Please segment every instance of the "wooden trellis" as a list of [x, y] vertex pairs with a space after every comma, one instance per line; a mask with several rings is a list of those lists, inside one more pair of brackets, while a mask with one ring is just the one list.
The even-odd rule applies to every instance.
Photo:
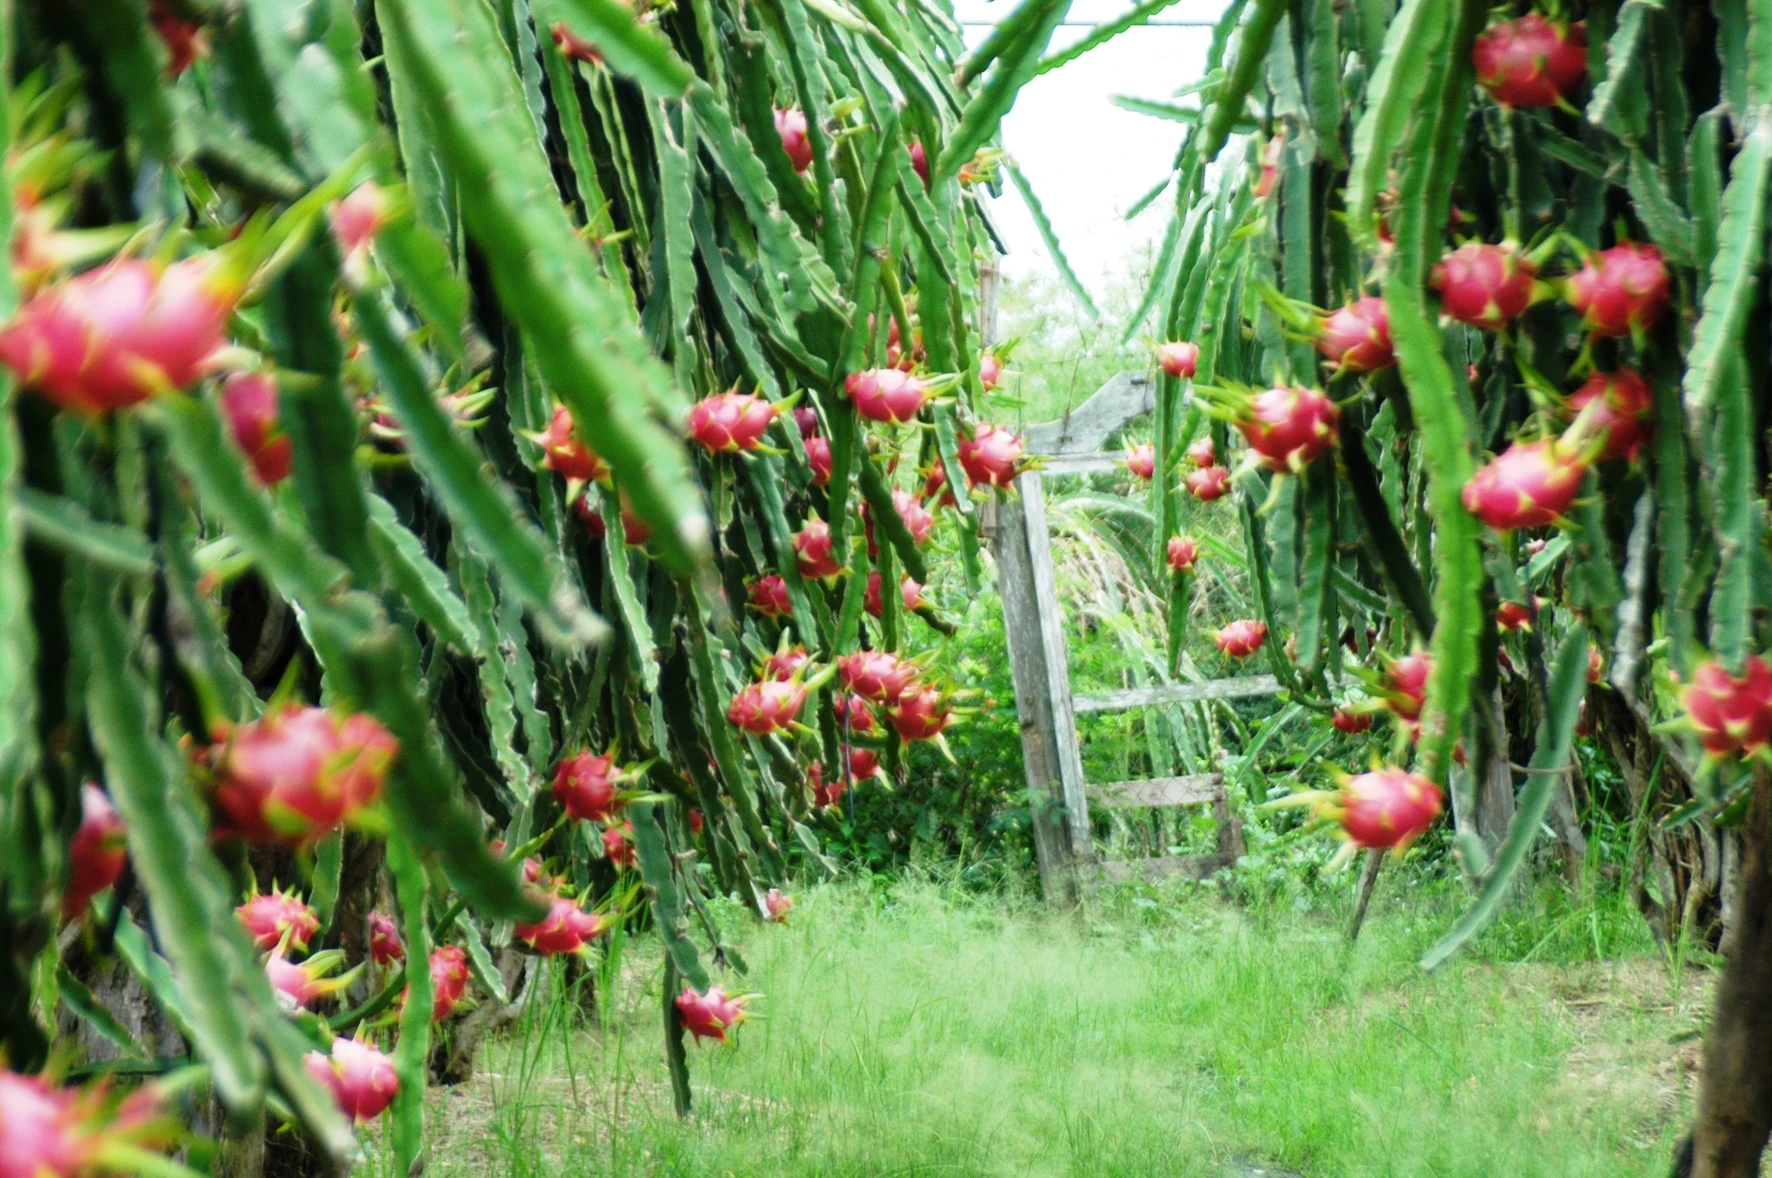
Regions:
[[[1024, 473], [1016, 481], [1017, 497], [1001, 499], [990, 529], [991, 549], [996, 560], [1028, 787], [1033, 800], [1035, 841], [1043, 890], [1049, 898], [1075, 900], [1096, 880], [1115, 882], [1137, 875], [1149, 879], [1182, 874], [1201, 877], [1233, 862], [1243, 849], [1240, 824], [1226, 803], [1222, 774], [1216, 773], [1091, 784], [1084, 779], [1076, 715], [1178, 703], [1275, 694], [1281, 687], [1271, 674], [1158, 686], [1080, 696], [1072, 693], [1063, 616], [1057, 594], [1043, 484], [1045, 476], [1110, 469], [1125, 456], [1100, 450], [1107, 438], [1152, 409], [1152, 385], [1145, 374], [1121, 373], [1065, 418], [1026, 429], [1028, 451], [1045, 459], [1044, 470]], [[1218, 847], [1209, 854], [1104, 863], [1095, 852], [1089, 816], [1090, 801], [1104, 807], [1124, 808], [1211, 804], [1218, 822]]]

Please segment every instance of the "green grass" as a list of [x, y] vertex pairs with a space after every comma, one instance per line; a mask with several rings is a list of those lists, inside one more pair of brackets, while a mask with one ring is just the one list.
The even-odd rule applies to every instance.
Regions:
[[[788, 927], [754, 928], [744, 944], [761, 1017], [740, 1029], [735, 1048], [691, 1047], [697, 1115], [681, 1123], [672, 1115], [659, 1044], [657, 975], [629, 972], [613, 998], [607, 1029], [561, 1030], [567, 1003], [542, 1002], [513, 1035], [489, 1046], [476, 1081], [439, 1096], [430, 1174], [684, 1176], [715, 1178], [937, 1175], [1216, 1176], [1239, 1159], [1287, 1167], [1306, 1175], [1498, 1178], [1660, 1175], [1690, 1101], [1670, 1038], [1693, 1027], [1702, 1009], [1699, 986], [1674, 986], [1656, 957], [1592, 958], [1620, 941], [1616, 905], [1573, 916], [1533, 900], [1477, 950], [1531, 961], [1510, 963], [1469, 956], [1428, 977], [1412, 963], [1445, 925], [1457, 897], [1395, 875], [1354, 951], [1338, 935], [1340, 900], [1316, 910], [1287, 900], [1244, 909], [1202, 892], [1122, 895], [1076, 921], [993, 895], [977, 899], [927, 883], [848, 884], [803, 892]], [[648, 944], [629, 954], [634, 963], [658, 960]], [[1577, 933], [1531, 936], [1567, 925]]]

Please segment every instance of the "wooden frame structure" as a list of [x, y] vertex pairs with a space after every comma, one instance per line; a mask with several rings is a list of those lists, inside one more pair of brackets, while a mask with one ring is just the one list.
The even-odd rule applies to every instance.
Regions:
[[[1035, 841], [1043, 890], [1048, 898], [1075, 902], [1098, 881], [1119, 882], [1135, 876], [1151, 880], [1176, 875], [1203, 877], [1234, 862], [1243, 849], [1241, 825], [1226, 803], [1221, 773], [1090, 784], [1084, 780], [1076, 715], [1166, 704], [1275, 694], [1281, 687], [1272, 675], [1164, 685], [1084, 696], [1072, 693], [1063, 618], [1058, 599], [1043, 485], [1044, 476], [1110, 469], [1125, 456], [1100, 450], [1108, 437], [1153, 408], [1151, 382], [1145, 374], [1121, 373], [1065, 418], [1026, 429], [1028, 451], [1045, 459], [1044, 470], [1027, 472], [1016, 478], [1017, 497], [1000, 499], [993, 518], [986, 520], [1000, 588], [1027, 782], [1033, 804]], [[1212, 854], [1101, 862], [1095, 854], [1089, 815], [1089, 801], [1115, 809], [1210, 803], [1218, 820], [1218, 847]]]

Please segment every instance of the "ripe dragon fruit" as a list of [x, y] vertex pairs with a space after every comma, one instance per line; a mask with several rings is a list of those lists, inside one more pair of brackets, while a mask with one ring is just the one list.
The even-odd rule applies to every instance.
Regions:
[[814, 809], [825, 809], [835, 806], [847, 788], [847, 784], [839, 774], [832, 780], [827, 783], [822, 762], [815, 761], [809, 764], [807, 771], [807, 779]]
[[940, 460], [932, 461], [924, 473], [924, 479], [920, 499], [926, 504], [933, 502], [937, 508], [944, 506], [953, 507], [957, 505], [952, 490], [949, 486], [945, 466]]
[[1718, 758], [1738, 754], [1749, 757], [1761, 753], [1772, 739], [1772, 667], [1758, 654], [1747, 656], [1740, 676], [1732, 675], [1722, 664], [1710, 659], [1699, 664], [1679, 693], [1686, 720], [1708, 755]]
[[1411, 721], [1418, 719], [1425, 702], [1427, 687], [1433, 668], [1433, 657], [1425, 652], [1416, 652], [1391, 661], [1386, 669], [1381, 697], [1385, 707], [1400, 719]]
[[906, 690], [888, 709], [890, 720], [897, 734], [906, 741], [935, 740], [956, 718], [945, 702], [944, 694], [937, 687], [925, 685]]
[[918, 669], [915, 664], [900, 660], [894, 653], [878, 651], [858, 651], [838, 658], [839, 679], [847, 691], [870, 702], [892, 704], [917, 681]]
[[285, 892], [274, 888], [271, 892], [254, 895], [236, 908], [236, 915], [259, 949], [269, 950], [283, 944], [300, 951], [306, 951], [310, 938], [320, 930], [320, 919], [315, 910], [292, 892]]
[[[889, 332], [886, 353], [887, 367], [907, 373], [913, 372], [925, 359], [926, 355], [920, 329], [914, 329], [912, 347], [908, 353], [902, 348], [898, 320], [894, 317], [888, 321]], [[870, 324], [874, 321], [870, 318]]]
[[596, 503], [595, 504], [589, 496], [581, 495], [573, 501], [573, 509], [583, 525], [587, 536], [594, 541], [601, 541], [606, 538], [607, 526]]
[[1333, 728], [1345, 734], [1352, 735], [1362, 733], [1370, 729], [1373, 723], [1373, 718], [1370, 712], [1338, 707], [1333, 713], [1331, 720]]
[[798, 109], [778, 109], [774, 110], [774, 123], [782, 148], [787, 155], [796, 173], [805, 173], [813, 161], [814, 151], [808, 135], [808, 123], [805, 113]]
[[880, 423], [901, 424], [914, 420], [922, 408], [934, 395], [927, 383], [917, 377], [896, 368], [887, 367], [850, 374], [845, 381], [845, 391], [862, 417]]
[[1586, 460], [1571, 446], [1550, 438], [1537, 441], [1515, 444], [1477, 471], [1462, 489], [1462, 500], [1466, 509], [1497, 531], [1553, 525], [1563, 516], [1576, 498], [1587, 470]]
[[868, 702], [859, 696], [839, 692], [833, 696], [833, 712], [840, 730], [846, 732], [872, 733], [876, 726], [876, 718]]
[[1531, 260], [1520, 254], [1518, 244], [1509, 241], [1496, 245], [1472, 242], [1447, 253], [1430, 273], [1430, 285], [1441, 294], [1441, 313], [1463, 323], [1496, 331], [1525, 310], [1533, 298], [1536, 272]]
[[1581, 324], [1591, 335], [1612, 337], [1639, 335], [1658, 322], [1668, 306], [1671, 282], [1659, 249], [1648, 243], [1624, 242], [1587, 257], [1581, 270], [1567, 280], [1566, 291], [1569, 302], [1582, 315]]
[[835, 577], [843, 571], [843, 565], [835, 554], [829, 526], [825, 521], [815, 518], [810, 520], [802, 530], [792, 536], [791, 543], [796, 555], [796, 564], [801, 577], [811, 579], [822, 579]]
[[1598, 646], [1590, 646], [1587, 673], [1587, 680], [1590, 685], [1599, 683], [1602, 677], [1604, 666], [1603, 656]]
[[1323, 318], [1321, 334], [1315, 339], [1318, 350], [1341, 372], [1363, 374], [1390, 368], [1396, 363], [1389, 328], [1387, 307], [1382, 298], [1364, 296]]
[[793, 408], [791, 412], [802, 439], [809, 439], [819, 432], [819, 421], [816, 409], [809, 405], [800, 405]]
[[619, 870], [629, 869], [637, 865], [633, 825], [629, 822], [624, 822], [617, 826], [610, 826], [605, 828], [601, 836], [605, 857]]
[[[893, 489], [892, 499], [896, 512], [915, 546], [920, 547], [927, 542], [934, 528], [934, 517], [917, 496], [904, 490]], [[871, 506], [863, 503], [862, 514], [869, 555], [873, 559], [878, 559], [878, 549]]]
[[36, 389], [60, 407], [87, 416], [131, 406], [158, 394], [186, 389], [202, 376], [205, 364], [225, 344], [224, 329], [243, 288], [228, 266], [213, 255], [195, 257], [166, 266], [134, 259], [120, 259], [52, 285], [35, 295], [0, 333], [0, 359], [24, 385]]
[[620, 516], [625, 544], [634, 547], [644, 547], [650, 539], [652, 533], [650, 527], [636, 514], [624, 494], [620, 503]]
[[806, 697], [806, 687], [799, 682], [766, 680], [749, 684], [734, 697], [728, 712], [728, 718], [733, 724], [754, 735], [765, 736], [781, 731], [794, 723]]
[[308, 847], [377, 799], [399, 745], [376, 720], [364, 713], [342, 716], [328, 710], [292, 704], [238, 727], [216, 724], [217, 743], [197, 754], [198, 769], [210, 779], [210, 798], [218, 814], [218, 832], [238, 834], [252, 842]]
[[[143, 1150], [168, 1146], [180, 1137], [179, 1125], [163, 1114], [160, 1092], [149, 1085], [119, 1099], [103, 1077], [84, 1088], [58, 1087], [43, 1075], [22, 1075], [0, 1067], [0, 1178], [95, 1178], [99, 1175], [158, 1172], [143, 1161]], [[131, 1147], [127, 1158], [118, 1155], [115, 1147]], [[167, 1173], [174, 1165], [163, 1160]]]
[[790, 647], [784, 647], [770, 654], [763, 664], [762, 671], [764, 678], [785, 681], [797, 678], [810, 661], [810, 654], [804, 646], [797, 645]]
[[714, 1039], [723, 1043], [728, 1042], [727, 1033], [745, 1021], [748, 996], [742, 995], [727, 996], [721, 987], [709, 988], [705, 994], [699, 993], [692, 987], [687, 987], [674, 1001], [682, 1026], [697, 1038]]
[[62, 898], [62, 914], [70, 918], [83, 913], [94, 896], [115, 884], [122, 873], [127, 857], [124, 826], [107, 796], [96, 784], [87, 781], [81, 788], [82, 819], [68, 845], [69, 871]]
[[813, 477], [813, 485], [821, 488], [828, 487], [833, 470], [833, 456], [829, 440], [821, 435], [815, 434], [803, 439], [808, 461]]
[[555, 44], [566, 57], [592, 65], [601, 64], [604, 58], [594, 44], [578, 36], [569, 30], [563, 22], [556, 22], [551, 31], [551, 37]]
[[435, 948], [429, 956], [428, 964], [433, 990], [432, 1023], [438, 1023], [447, 1018], [464, 999], [471, 976], [465, 951], [457, 945], [443, 945]]
[[779, 889], [771, 888], [766, 896], [764, 905], [767, 920], [776, 923], [786, 923], [788, 913], [795, 906], [792, 898], [782, 893]]
[[328, 213], [333, 231], [348, 259], [361, 256], [368, 248], [376, 234], [388, 223], [392, 209], [388, 194], [373, 182], [365, 181], [344, 198], [330, 206]]
[[1272, 388], [1255, 396], [1234, 422], [1262, 463], [1273, 471], [1298, 474], [1335, 442], [1339, 411], [1333, 400], [1320, 391], [1299, 386]]
[[291, 1011], [307, 1008], [312, 1002], [340, 992], [350, 985], [357, 971], [353, 970], [342, 976], [329, 976], [343, 961], [343, 953], [338, 950], [327, 950], [313, 955], [301, 963], [290, 962], [281, 952], [273, 951], [266, 959], [265, 970], [280, 1003]]
[[1319, 813], [1338, 821], [1344, 833], [1357, 846], [1368, 849], [1405, 849], [1432, 825], [1442, 811], [1443, 793], [1429, 778], [1397, 768], [1384, 768], [1348, 778]]
[[1192, 573], [1199, 556], [1199, 546], [1192, 536], [1179, 535], [1170, 538], [1167, 543], [1167, 562], [1170, 569], [1178, 573]]
[[199, 21], [179, 15], [163, 0], [151, 0], [148, 13], [149, 22], [168, 52], [167, 77], [177, 79], [200, 57], [207, 56], [209, 47], [203, 27]]
[[704, 397], [692, 407], [689, 416], [689, 437], [713, 453], [753, 452], [762, 447], [763, 438], [781, 410], [759, 395], [729, 391]]
[[1157, 357], [1162, 371], [1170, 377], [1181, 379], [1191, 379], [1195, 376], [1200, 350], [1199, 346], [1191, 342], [1178, 341], [1160, 343], [1157, 348]]
[[790, 617], [792, 612], [791, 600], [785, 580], [779, 574], [766, 574], [751, 583], [748, 589], [749, 604], [764, 616], [774, 619]]
[[1546, 604], [1542, 598], [1535, 598], [1532, 604], [1513, 601], [1503, 601], [1497, 607], [1495, 618], [1498, 628], [1504, 632], [1531, 631], [1538, 610]]
[[1645, 442], [1653, 436], [1655, 425], [1652, 389], [1644, 378], [1632, 369], [1621, 368], [1609, 373], [1595, 372], [1567, 401], [1573, 415], [1588, 411], [1587, 431], [1605, 437], [1605, 445], [1595, 461], [1600, 462], [1623, 458], [1634, 461]]
[[930, 184], [930, 174], [926, 151], [924, 147], [920, 141], [913, 141], [908, 148], [912, 169], [922, 182], [926, 189]]
[[1186, 451], [1187, 460], [1197, 468], [1209, 468], [1217, 464], [1215, 447], [1211, 436], [1203, 436], [1190, 444]]
[[1155, 477], [1156, 458], [1154, 443], [1140, 443], [1128, 450], [1124, 463], [1128, 471], [1142, 480], [1148, 481]]
[[571, 819], [599, 823], [615, 815], [625, 805], [618, 788], [627, 780], [627, 775], [615, 767], [613, 752], [595, 755], [586, 749], [560, 760], [551, 790]]
[[979, 363], [979, 379], [981, 387], [988, 392], [996, 389], [1002, 377], [1003, 371], [1003, 364], [1001, 359], [993, 353], [987, 352], [981, 355]]
[[1231, 473], [1225, 466], [1213, 465], [1198, 469], [1188, 474], [1184, 480], [1185, 489], [1201, 501], [1208, 502], [1221, 498], [1230, 491]]
[[356, 1124], [375, 1119], [389, 1106], [399, 1087], [399, 1077], [391, 1057], [370, 1044], [354, 1038], [336, 1038], [327, 1053], [309, 1051], [304, 1057], [304, 1067], [313, 1078], [332, 1093], [340, 1111]]
[[544, 956], [575, 953], [614, 927], [614, 918], [606, 914], [593, 914], [583, 911], [575, 900], [555, 895], [549, 902], [549, 910], [542, 920], [534, 924], [516, 924], [513, 929], [514, 935]]
[[275, 485], [289, 476], [292, 460], [292, 439], [282, 430], [276, 381], [268, 372], [236, 373], [225, 381], [219, 394], [219, 404], [235, 442], [248, 458], [259, 481], [267, 486]]
[[1253, 192], [1254, 197], [1258, 200], [1263, 200], [1270, 194], [1278, 179], [1278, 167], [1284, 145], [1283, 141], [1278, 135], [1268, 139], [1263, 148], [1261, 162]]
[[608, 480], [610, 472], [607, 464], [592, 451], [576, 434], [572, 417], [568, 409], [562, 406], [555, 409], [547, 429], [532, 439], [544, 450], [544, 466], [573, 482], [599, 482]]
[[370, 953], [372, 962], [379, 967], [386, 967], [404, 960], [406, 955], [396, 924], [390, 916], [380, 912], [370, 912], [368, 919]]
[[1240, 619], [1229, 623], [1220, 629], [1210, 633], [1215, 643], [1224, 655], [1240, 659], [1250, 657], [1262, 647], [1268, 634], [1268, 627], [1260, 620]]
[[1551, 20], [1532, 12], [1520, 18], [1492, 25], [1472, 43], [1471, 60], [1478, 81], [1501, 105], [1512, 107], [1553, 107], [1565, 104], [1587, 74], [1587, 45], [1584, 25]]
[[871, 749], [844, 744], [839, 746], [840, 761], [848, 766], [849, 777], [851, 784], [878, 775], [880, 771], [879, 755]]
[[1025, 444], [1020, 435], [980, 421], [969, 435], [958, 440], [958, 460], [971, 486], [983, 484], [995, 487], [1008, 487], [1021, 469]]
[[[870, 572], [864, 593], [864, 608], [869, 615], [878, 618], [883, 618], [883, 602], [881, 594], [881, 577], [879, 571]], [[914, 611], [928, 605], [922, 595], [922, 585], [907, 574], [901, 576], [901, 596], [905, 610]]]

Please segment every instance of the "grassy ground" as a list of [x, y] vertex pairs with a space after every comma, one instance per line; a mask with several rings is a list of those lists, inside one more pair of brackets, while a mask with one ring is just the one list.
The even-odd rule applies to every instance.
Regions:
[[[685, 1123], [672, 1116], [657, 1031], [659, 977], [630, 970], [614, 997], [606, 1029], [560, 1030], [567, 1006], [555, 1000], [487, 1051], [474, 1082], [439, 1095], [429, 1174], [681, 1176], [1220, 1176], [1252, 1163], [1318, 1176], [1660, 1176], [1691, 1100], [1703, 985], [1674, 980], [1614, 907], [1583, 908], [1553, 894], [1522, 906], [1470, 956], [1426, 977], [1412, 963], [1445, 925], [1455, 896], [1379, 905], [1357, 950], [1343, 947], [1333, 909], [1232, 905], [1210, 895], [1145, 893], [1114, 898], [1084, 922], [1054, 918], [996, 896], [973, 899], [929, 883], [832, 886], [802, 894], [789, 926], [755, 929], [745, 944], [762, 1018], [741, 1028], [735, 1049], [692, 1048], [697, 1114]], [[648, 944], [631, 961], [657, 961]]]

